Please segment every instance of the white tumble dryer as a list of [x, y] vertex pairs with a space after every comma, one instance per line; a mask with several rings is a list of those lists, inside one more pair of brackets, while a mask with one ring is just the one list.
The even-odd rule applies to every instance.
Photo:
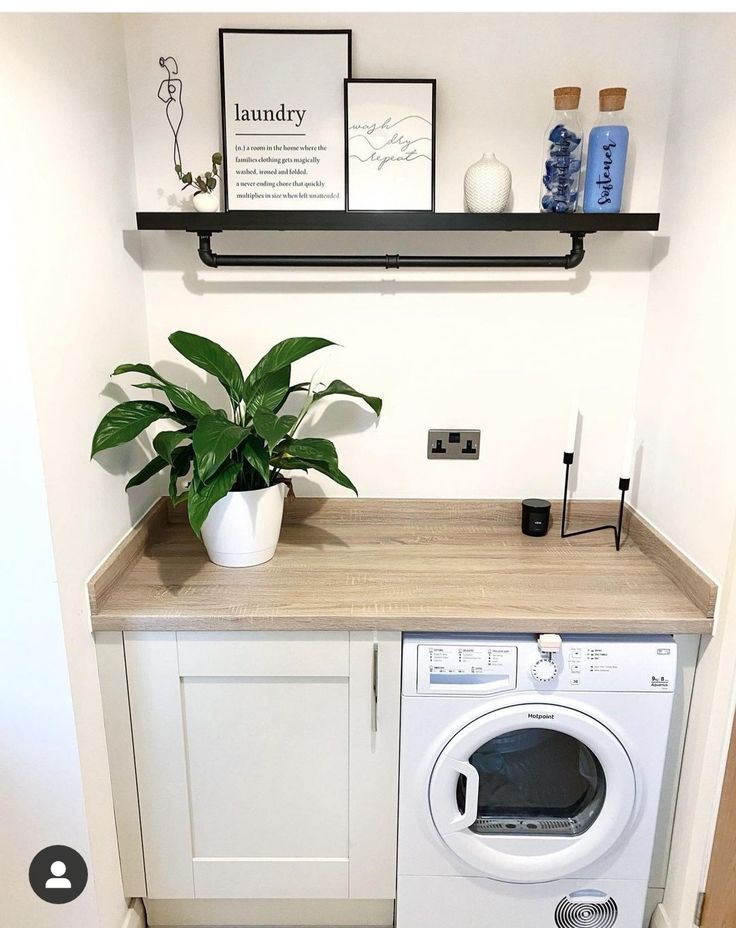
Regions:
[[608, 637], [408, 635], [404, 639], [400, 763], [397, 928], [642, 928], [677, 666], [676, 644], [671, 637]]

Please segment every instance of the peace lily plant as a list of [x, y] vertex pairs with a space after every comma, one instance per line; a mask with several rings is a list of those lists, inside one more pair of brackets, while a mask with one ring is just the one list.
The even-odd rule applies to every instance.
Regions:
[[[272, 347], [245, 377], [236, 359], [217, 343], [196, 334], [178, 331], [168, 337], [173, 347], [189, 361], [217, 379], [226, 393], [228, 409], [214, 408], [195, 393], [162, 377], [149, 364], [122, 364], [113, 371], [113, 376], [136, 372], [152, 379], [133, 386], [162, 392], [170, 405], [145, 399], [121, 402], [102, 418], [92, 441], [92, 456], [133, 440], [157, 420], [168, 420], [178, 427], [158, 432], [151, 441], [156, 455], [126, 484], [126, 489], [142, 484], [164, 469], [169, 469], [169, 495], [174, 506], [186, 501], [189, 521], [194, 533], [203, 539], [211, 560], [225, 566], [249, 566], [271, 559], [279, 536], [285, 491], [290, 485], [288, 472], [314, 470], [358, 494], [352, 482], [340, 469], [335, 444], [324, 438], [299, 438], [296, 434], [307, 412], [324, 397], [342, 395], [363, 401], [379, 417], [383, 400], [360, 392], [339, 379], [326, 386], [291, 382], [291, 363], [334, 343], [326, 339], [314, 337], [289, 338]], [[281, 410], [292, 394], [306, 394], [297, 414], [282, 414]]]

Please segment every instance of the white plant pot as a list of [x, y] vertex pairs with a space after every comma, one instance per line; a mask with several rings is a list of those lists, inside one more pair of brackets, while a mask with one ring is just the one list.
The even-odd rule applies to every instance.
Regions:
[[219, 210], [219, 199], [214, 193], [200, 193], [195, 194], [192, 198], [192, 202], [195, 210], [204, 213], [211, 213]]
[[468, 211], [474, 213], [498, 213], [503, 211], [508, 204], [512, 182], [511, 173], [508, 167], [496, 159], [495, 154], [490, 155], [484, 154], [482, 158], [469, 167], [465, 175], [464, 182], [465, 203]]
[[284, 501], [287, 489], [285, 484], [281, 483], [259, 490], [230, 492], [212, 507], [202, 527], [202, 537], [208, 556], [213, 563], [226, 567], [246, 567], [261, 564], [268, 561], [274, 556], [280, 533]]

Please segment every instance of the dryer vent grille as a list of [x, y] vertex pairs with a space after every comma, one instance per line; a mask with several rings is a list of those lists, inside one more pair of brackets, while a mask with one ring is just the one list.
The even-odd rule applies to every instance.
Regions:
[[555, 923], [558, 928], [613, 928], [619, 913], [614, 899], [602, 893], [585, 891], [574, 893], [560, 900], [555, 911]]

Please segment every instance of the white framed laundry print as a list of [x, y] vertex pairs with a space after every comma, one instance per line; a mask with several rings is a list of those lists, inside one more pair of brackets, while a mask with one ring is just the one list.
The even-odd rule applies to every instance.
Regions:
[[353, 211], [433, 211], [435, 206], [435, 151], [436, 83], [435, 79], [346, 79], [344, 85], [345, 103], [346, 173], [347, 209]]

